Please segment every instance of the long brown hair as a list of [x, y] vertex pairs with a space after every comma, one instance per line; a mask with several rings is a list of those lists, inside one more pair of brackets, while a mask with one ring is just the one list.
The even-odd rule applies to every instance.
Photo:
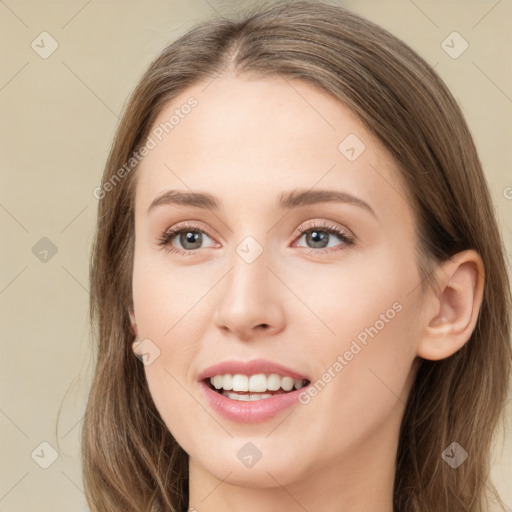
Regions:
[[[498, 228], [484, 173], [470, 132], [456, 101], [436, 72], [407, 45], [382, 28], [343, 7], [319, 2], [282, 2], [245, 13], [237, 19], [216, 18], [201, 23], [170, 45], [153, 61], [134, 90], [117, 131], [104, 172], [99, 198], [97, 228], [90, 264], [90, 315], [96, 339], [96, 364], [82, 431], [83, 476], [88, 503], [93, 512], [126, 511], [181, 511], [188, 506], [188, 458], [165, 425], [150, 396], [142, 366], [133, 355], [129, 311], [132, 306], [132, 279], [134, 248], [134, 192], [137, 168], [119, 171], [143, 145], [161, 108], [192, 84], [213, 79], [221, 73], [259, 77], [276, 75], [305, 80], [331, 95], [350, 108], [393, 156], [404, 182], [417, 225], [417, 259], [425, 287], [432, 283], [432, 271], [439, 264], [462, 250], [474, 249], [481, 255], [485, 268], [484, 296], [476, 326], [469, 341], [451, 357], [438, 361], [421, 360], [401, 424], [394, 489], [394, 512], [478, 512], [487, 510], [489, 494], [503, 504], [489, 478], [493, 435], [504, 412], [511, 365], [510, 328], [511, 296], [503, 242]], [[470, 456], [456, 471], [443, 461], [440, 454], [455, 440]]]

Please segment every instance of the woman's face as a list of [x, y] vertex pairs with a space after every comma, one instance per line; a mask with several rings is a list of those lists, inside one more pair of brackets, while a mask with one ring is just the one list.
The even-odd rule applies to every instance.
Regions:
[[[421, 313], [420, 278], [416, 263], [413, 215], [392, 159], [347, 108], [315, 87], [299, 80], [220, 78], [190, 87], [161, 111], [153, 127], [148, 152], [139, 168], [136, 192], [136, 236], [133, 282], [134, 317], [144, 357], [146, 377], [153, 400], [169, 430], [197, 467], [226, 482], [268, 487], [299, 481], [316, 472], [337, 468], [349, 479], [358, 466], [377, 471], [373, 464], [381, 458], [393, 460], [402, 413], [413, 376]], [[202, 376], [235, 375], [215, 378], [218, 386], [253, 390], [253, 400], [245, 401], [250, 392], [230, 390], [232, 399], [210, 388]], [[310, 382], [299, 390], [283, 392], [291, 383], [301, 386], [303, 378]], [[170, 190], [183, 194], [176, 196], [152, 203]], [[166, 231], [183, 229], [162, 244]], [[225, 362], [234, 366], [209, 369]], [[206, 201], [195, 194], [209, 194]]]

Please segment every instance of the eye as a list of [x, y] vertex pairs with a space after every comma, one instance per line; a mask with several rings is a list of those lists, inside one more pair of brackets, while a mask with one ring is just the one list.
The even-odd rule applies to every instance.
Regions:
[[[349, 246], [354, 244], [354, 238], [345, 231], [335, 225], [331, 225], [326, 223], [315, 223], [313, 222], [305, 227], [301, 226], [297, 230], [303, 234], [298, 239], [305, 237], [306, 244], [311, 244], [304, 247], [307, 251], [315, 254], [319, 252], [332, 252], [330, 251], [322, 251], [322, 249], [328, 248], [329, 242], [334, 238], [338, 238], [342, 243], [340, 248], [334, 250], [342, 250], [344, 246]], [[296, 245], [300, 248], [305, 246]]]
[[[322, 249], [329, 249], [329, 242], [333, 239], [338, 238], [341, 242], [341, 247], [333, 250], [343, 250], [343, 248], [354, 244], [354, 238], [341, 228], [325, 223], [318, 223], [313, 221], [305, 227], [302, 226], [297, 229], [301, 234], [298, 239], [305, 237], [306, 243], [313, 247], [296, 245], [298, 247], [304, 247], [305, 250], [314, 254], [327, 253], [332, 251]], [[165, 247], [171, 252], [186, 255], [193, 255], [196, 249], [203, 248], [204, 236], [212, 240], [206, 231], [194, 225], [185, 223], [181, 223], [164, 232], [158, 239], [159, 246]], [[181, 247], [176, 247], [175, 243], [179, 243]], [[214, 247], [215, 243], [209, 246]]]
[[[159, 238], [158, 243], [161, 246], [165, 246], [169, 251], [185, 255], [189, 255], [193, 254], [195, 249], [200, 249], [204, 240], [204, 236], [211, 239], [209, 235], [203, 230], [193, 225], [184, 223], [177, 225], [163, 233]], [[179, 242], [183, 248], [177, 247], [173, 244], [174, 241]]]

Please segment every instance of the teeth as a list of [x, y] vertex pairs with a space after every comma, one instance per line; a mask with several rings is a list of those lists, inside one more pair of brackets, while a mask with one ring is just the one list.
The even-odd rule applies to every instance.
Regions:
[[248, 390], [256, 392], [263, 392], [267, 390], [267, 377], [263, 374], [257, 374], [249, 377], [248, 382]]
[[294, 380], [294, 385], [295, 389], [299, 389], [303, 387], [304, 387], [305, 383], [303, 380]]
[[268, 376], [267, 381], [267, 385], [269, 390], [273, 391], [277, 391], [281, 386], [281, 377], [276, 374], [272, 374]]
[[[247, 376], [239, 374], [235, 374], [232, 379], [232, 387], [233, 391], [249, 391], [249, 380]], [[223, 379], [223, 376], [217, 376], [215, 377], [219, 377]]]
[[266, 393], [248, 394], [238, 394], [234, 392], [224, 391], [221, 393], [231, 399], [242, 401], [255, 401], [268, 398], [274, 395]]
[[[241, 374], [216, 375], [210, 378], [210, 382], [217, 390], [221, 389], [228, 391], [263, 393], [266, 391], [276, 391], [281, 388], [285, 391], [290, 391], [294, 388], [299, 389], [305, 385], [305, 381], [287, 376], [283, 377], [277, 374], [272, 374], [268, 375], [262, 374], [257, 374], [249, 376]], [[247, 395], [243, 395], [242, 400], [246, 400]], [[241, 396], [235, 393], [230, 393], [230, 395]]]
[[281, 387], [286, 391], [290, 391], [294, 386], [294, 379], [290, 377], [285, 377], [281, 379]]
[[222, 376], [218, 376], [221, 377], [223, 379], [222, 382], [221, 387], [226, 390], [230, 390], [233, 389], [232, 378], [232, 376], [230, 375], [226, 375]]
[[223, 380], [224, 380], [222, 375], [217, 375], [210, 379], [211, 384], [217, 389], [220, 389], [223, 385]]

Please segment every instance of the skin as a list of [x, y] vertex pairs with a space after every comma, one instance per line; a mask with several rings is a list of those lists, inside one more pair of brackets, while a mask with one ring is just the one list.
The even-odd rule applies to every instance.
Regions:
[[[150, 339], [161, 353], [145, 370], [151, 395], [167, 427], [190, 457], [190, 506], [201, 512], [258, 511], [388, 512], [392, 510], [393, 478], [399, 428], [418, 358], [441, 359], [455, 353], [468, 339], [475, 325], [483, 289], [483, 265], [477, 253], [468, 250], [447, 261], [436, 273], [438, 286], [422, 295], [414, 248], [414, 218], [396, 167], [388, 153], [347, 108], [317, 88], [297, 80], [224, 76], [189, 88], [162, 109], [154, 126], [166, 120], [193, 95], [199, 103], [145, 158], [138, 169], [135, 205], [136, 240], [133, 279], [132, 329], [137, 339]], [[215, 413], [198, 390], [197, 375], [207, 367], [227, 359], [271, 359], [318, 380], [348, 350], [356, 336], [377, 321], [397, 301], [402, 308], [307, 405], [298, 404], [267, 421], [251, 425], [226, 420]], [[376, 216], [355, 204], [322, 202], [286, 211], [276, 205], [280, 194], [294, 189], [324, 189], [345, 191], [369, 203]], [[202, 245], [183, 256], [158, 245], [158, 239], [168, 229], [185, 220], [204, 232]], [[180, 205], [161, 205], [145, 213], [154, 198], [167, 189], [208, 192], [220, 201], [219, 211]], [[296, 229], [324, 223], [338, 227], [356, 238], [351, 246], [330, 234], [327, 248], [316, 248], [309, 237]], [[250, 265], [236, 253], [237, 246], [249, 234], [261, 245], [263, 253]], [[349, 161], [337, 147], [350, 134], [355, 134], [366, 146], [357, 160]], [[252, 468], [246, 468], [235, 455], [249, 441], [263, 454]], [[172, 243], [177, 249], [186, 250], [178, 235]]]

